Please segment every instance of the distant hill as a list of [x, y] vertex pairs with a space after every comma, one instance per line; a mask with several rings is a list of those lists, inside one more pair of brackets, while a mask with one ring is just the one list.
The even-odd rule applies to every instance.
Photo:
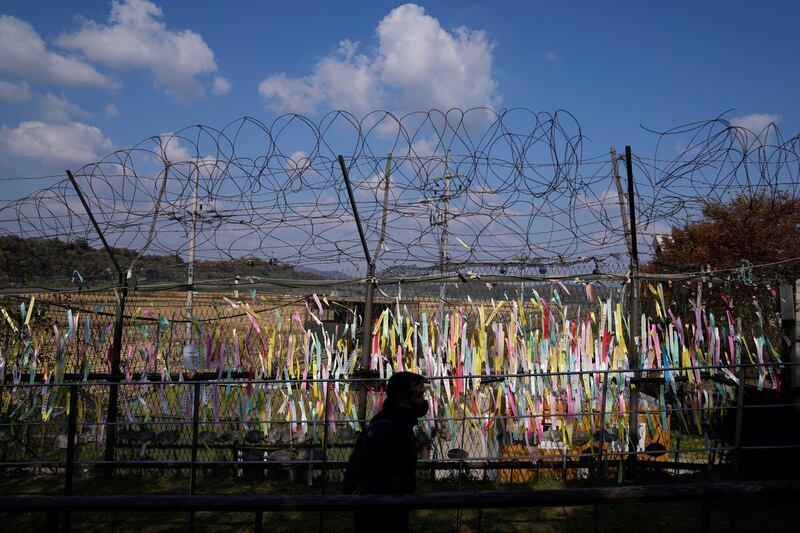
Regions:
[[[34, 284], [45, 284], [53, 286], [62, 286], [74, 283], [99, 283], [115, 280], [117, 276], [112, 263], [103, 249], [95, 249], [82, 239], [66, 242], [56, 239], [26, 239], [14, 236], [0, 237], [0, 284], [19, 286]], [[211, 261], [203, 260], [195, 262], [195, 279], [201, 280], [250, 276], [290, 279], [322, 279], [318, 272], [296, 270], [292, 266], [266, 261], [259, 258], [240, 258], [242, 259]], [[187, 280], [187, 265], [180, 256], [144, 255], [135, 265], [133, 276], [138, 282], [152, 283], [157, 282], [178, 282]], [[139, 251], [125, 248], [112, 248], [122, 268], [127, 268]]]

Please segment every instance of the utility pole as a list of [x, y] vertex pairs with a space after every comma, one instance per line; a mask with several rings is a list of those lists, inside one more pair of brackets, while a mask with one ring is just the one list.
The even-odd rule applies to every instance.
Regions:
[[618, 201], [625, 238], [629, 254], [632, 253], [631, 242], [631, 232], [625, 207], [625, 203], [620, 174], [618, 165], [619, 159], [615, 147], [611, 147], [610, 151], [613, 167], [614, 176], [618, 197]]
[[[444, 181], [444, 191], [443, 198], [444, 208], [443, 219], [439, 222], [442, 226], [442, 234], [440, 246], [440, 270], [443, 277], [446, 273], [449, 260], [448, 239], [449, 198], [451, 179], [452, 177], [449, 171], [449, 166], [450, 150], [448, 149], [446, 153], [445, 162], [445, 170], [442, 178]], [[446, 284], [442, 281], [440, 285], [439, 306], [440, 326], [444, 332], [444, 325], [445, 315], [444, 304], [446, 292]]]
[[198, 350], [197, 346], [192, 341], [192, 330], [193, 324], [191, 319], [193, 311], [193, 286], [197, 220], [198, 193], [199, 179], [199, 169], [195, 163], [193, 170], [194, 170], [194, 175], [191, 220], [191, 228], [189, 248], [189, 258], [187, 272], [187, 284], [188, 288], [187, 295], [186, 312], [187, 316], [186, 333], [186, 343], [184, 349], [184, 363], [186, 363], [187, 359], [192, 361], [194, 369], [198, 369], [200, 365]]

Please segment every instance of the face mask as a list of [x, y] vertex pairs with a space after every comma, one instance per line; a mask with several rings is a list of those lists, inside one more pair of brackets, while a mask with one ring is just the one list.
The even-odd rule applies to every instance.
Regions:
[[411, 409], [413, 414], [418, 418], [420, 418], [427, 414], [429, 407], [429, 403], [426, 399], [421, 401], [412, 403]]

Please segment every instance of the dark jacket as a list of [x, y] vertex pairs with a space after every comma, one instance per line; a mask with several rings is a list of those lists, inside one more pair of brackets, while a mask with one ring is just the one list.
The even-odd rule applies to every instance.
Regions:
[[416, 473], [418, 449], [413, 430], [418, 420], [413, 414], [398, 408], [387, 400], [384, 404], [382, 411], [372, 418], [365, 431], [360, 434], [356, 442], [346, 470], [343, 489], [346, 494], [374, 494], [413, 493], [416, 488]]

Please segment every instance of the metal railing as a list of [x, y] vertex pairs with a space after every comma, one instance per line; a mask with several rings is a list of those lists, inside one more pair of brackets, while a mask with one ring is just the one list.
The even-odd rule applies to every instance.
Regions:
[[[366, 421], [329, 413], [326, 406], [316, 419], [298, 413], [278, 415], [278, 405], [285, 400], [277, 391], [288, 385], [328, 388], [331, 397], [334, 385], [353, 385], [349, 394], [355, 396], [358, 383], [377, 384], [374, 378], [317, 380], [243, 380], [47, 383], [3, 383], [0, 390], [12, 400], [6, 410], [45, 410], [49, 401], [51, 414], [44, 420], [14, 420], [7, 414], [0, 427], [3, 432], [1, 470], [50, 468], [53, 473], [63, 473], [65, 494], [71, 494], [76, 470], [159, 469], [187, 470], [189, 474], [189, 494], [195, 494], [197, 474], [200, 469], [229, 469], [236, 472], [280, 469], [308, 473], [310, 484], [316, 476], [322, 486], [337, 479], [345, 465], [356, 432]], [[462, 478], [465, 472], [482, 472], [483, 479], [515, 480], [514, 471], [561, 469], [565, 480], [569, 471], [581, 470], [581, 476], [602, 477], [603, 470], [626, 461], [665, 471], [699, 471], [723, 462], [735, 467], [731, 477], [737, 480], [742, 453], [771, 450], [790, 450], [800, 447], [791, 437], [778, 443], [742, 441], [744, 413], [762, 413], [775, 409], [794, 410], [796, 403], [775, 401], [767, 405], [745, 404], [746, 379], [734, 385], [726, 376], [706, 376], [718, 389], [719, 401], [713, 405], [678, 404], [677, 396], [642, 404], [636, 415], [647, 424], [667, 422], [667, 427], [658, 427], [659, 446], [633, 448], [629, 438], [615, 434], [616, 428], [625, 428], [633, 412], [626, 409], [581, 405], [569, 412], [512, 412], [489, 405], [474, 413], [468, 404], [481, 392], [462, 392], [463, 401], [452, 412], [443, 410], [424, 419], [430, 439], [418, 464], [423, 476], [439, 479], [448, 474]], [[486, 380], [487, 396], [494, 397], [502, 380], [552, 379], [565, 376], [594, 376], [606, 384], [611, 377], [668, 371], [663, 369], [603, 370], [429, 378], [433, 381]], [[258, 416], [243, 415], [233, 400], [210, 416], [207, 405], [215, 394], [258, 387], [269, 403]], [[120, 389], [121, 407], [115, 429], [116, 453], [110, 460], [101, 455], [101, 442], [112, 438], [102, 400], [112, 386]], [[153, 395], [152, 406], [163, 410], [131, 414], [130, 407], [147, 394]], [[682, 447], [670, 433], [695, 434]], [[672, 371], [702, 369], [705, 374], [715, 371], [715, 366], [668, 369]], [[761, 365], [751, 363], [736, 365], [741, 376], [745, 370]], [[372, 412], [377, 411], [379, 392], [372, 392]], [[87, 414], [93, 397], [101, 411]], [[495, 424], [495, 441], [488, 440], [489, 424]], [[656, 377], [629, 378], [643, 383], [655, 381]], [[592, 427], [592, 433], [579, 435], [581, 425]], [[531, 428], [545, 427], [543, 437]], [[444, 402], [431, 391], [432, 402]], [[449, 450], [461, 450], [449, 458]], [[279, 457], [278, 450], [290, 450]]]
[[[146, 496], [0, 496], [0, 512], [17, 513], [47, 513], [48, 530], [55, 531], [61, 525], [64, 532], [70, 529], [70, 514], [80, 512], [117, 512], [134, 513], [168, 511], [172, 513], [187, 512], [251, 512], [255, 514], [254, 531], [262, 532], [264, 512], [287, 511], [318, 512], [335, 511], [454, 509], [478, 509], [477, 532], [482, 528], [481, 511], [487, 509], [554, 507], [595, 506], [593, 530], [597, 531], [599, 506], [612, 504], [641, 502], [656, 503], [671, 501], [702, 500], [699, 531], [711, 531], [710, 517], [713, 498], [734, 501], [739, 496], [753, 494], [792, 494], [800, 491], [800, 480], [772, 480], [765, 481], [698, 483], [671, 485], [639, 485], [619, 487], [596, 487], [507, 492], [490, 492], [480, 491], [393, 495], [271, 495], [249, 496], [240, 495]], [[736, 530], [736, 508], [734, 504], [729, 520], [731, 532]], [[194, 521], [190, 515], [189, 522], [190, 530], [194, 531]]]

